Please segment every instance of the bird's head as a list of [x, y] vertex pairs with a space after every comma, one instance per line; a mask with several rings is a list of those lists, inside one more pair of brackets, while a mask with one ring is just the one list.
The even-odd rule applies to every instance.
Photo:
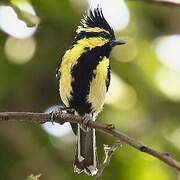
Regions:
[[112, 28], [105, 19], [101, 9], [97, 7], [97, 8], [89, 10], [82, 20], [81, 19], [81, 24], [76, 31], [77, 34], [75, 38], [74, 43], [76, 43], [80, 40], [85, 39], [87, 39], [87, 42], [94, 43], [96, 43], [96, 46], [103, 46], [105, 45], [112, 49], [113, 46], [125, 44], [125, 42], [121, 40], [116, 40], [114, 33], [114, 31]]

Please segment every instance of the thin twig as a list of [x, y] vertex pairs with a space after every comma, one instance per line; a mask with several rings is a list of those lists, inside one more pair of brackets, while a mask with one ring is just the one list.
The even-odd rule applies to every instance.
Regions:
[[30, 175], [25, 179], [28, 180], [40, 180], [41, 174], [36, 175], [32, 174]]
[[[94, 128], [105, 133], [110, 135], [115, 138], [129, 145], [142, 152], [146, 153], [159, 159], [164, 162], [170, 166], [176, 168], [179, 172], [180, 170], [180, 162], [174, 159], [167, 153], [160, 152], [142, 144], [134, 139], [121, 132], [114, 127], [115, 126], [111, 124], [97, 123], [99, 122], [90, 121], [88, 125], [89, 127]], [[0, 121], [14, 121], [25, 122], [29, 122], [37, 124], [41, 124], [46, 122], [51, 121], [51, 113], [47, 114], [48, 113], [41, 113], [21, 112], [3, 112], [1, 113], [0, 114]], [[62, 124], [65, 122], [78, 123], [82, 124], [82, 119], [78, 116], [73, 115], [64, 113], [60, 113], [59, 115], [55, 117], [54, 121], [58, 123]]]
[[19, 19], [25, 22], [28, 27], [33, 27], [39, 25], [41, 21], [40, 17], [36, 16], [38, 15], [33, 15], [33, 14], [26, 11], [22, 9], [18, 6], [16, 2], [8, 0], [0, 0], [0, 5], [3, 4], [1, 5], [11, 6], [13, 8], [17, 15]]
[[110, 161], [113, 154], [118, 148], [118, 146], [119, 148], [121, 144], [122, 143], [119, 142], [115, 143], [115, 144], [111, 146], [107, 145], [104, 145], [105, 158], [103, 162], [100, 166], [97, 174], [95, 178], [95, 180], [100, 180], [102, 177], [104, 169], [110, 164]]
[[17, 15], [19, 19], [25, 22], [28, 27], [32, 27], [36, 26], [40, 24], [40, 18], [36, 15], [30, 14], [32, 13], [26, 12], [27, 11], [21, 9], [15, 4], [14, 3], [10, 3], [11, 7], [13, 8]]

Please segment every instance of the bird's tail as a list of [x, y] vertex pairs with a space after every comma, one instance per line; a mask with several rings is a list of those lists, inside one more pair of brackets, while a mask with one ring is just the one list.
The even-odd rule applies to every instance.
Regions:
[[85, 131], [81, 129], [80, 125], [78, 125], [77, 132], [77, 143], [75, 159], [74, 164], [74, 171], [78, 173], [80, 173], [84, 171], [87, 174], [92, 176], [96, 174], [98, 170], [97, 165], [96, 145], [96, 142], [95, 129], [92, 129], [85, 132]]

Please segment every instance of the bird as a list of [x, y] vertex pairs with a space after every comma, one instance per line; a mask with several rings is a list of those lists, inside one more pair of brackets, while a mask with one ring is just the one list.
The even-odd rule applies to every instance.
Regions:
[[84, 126], [71, 123], [72, 130], [76, 136], [76, 150], [74, 162], [74, 172], [79, 173], [85, 172], [88, 175], [92, 176], [97, 174], [98, 170], [95, 129], [90, 129], [85, 126], [89, 120], [95, 121], [98, 114], [102, 111], [105, 99], [105, 97], [109, 87], [111, 76], [111, 70], [109, 60], [110, 54], [114, 46], [125, 44], [125, 42], [121, 40], [117, 40], [115, 37], [114, 31], [105, 18], [101, 8], [98, 7], [94, 8], [90, 8], [81, 20], [80, 24], [77, 29], [75, 37], [70, 47], [61, 59], [57, 69], [57, 74], [59, 85], [59, 93], [62, 101], [66, 108], [73, 110], [74, 114], [78, 115], [83, 118]]

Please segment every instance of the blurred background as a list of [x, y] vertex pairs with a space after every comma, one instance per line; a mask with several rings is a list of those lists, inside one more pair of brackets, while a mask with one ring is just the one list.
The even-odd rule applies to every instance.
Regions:
[[[180, 6], [169, 6], [156, 3], [146, 3], [142, 0], [60, 0], [14, 0], [10, 1], [0, 0], [0, 111], [30, 111], [39, 112], [50, 111], [55, 106], [61, 104], [58, 92], [58, 85], [55, 76], [57, 66], [61, 58], [70, 45], [82, 15], [90, 7], [96, 7], [98, 3], [103, 11], [104, 15], [115, 31], [117, 37], [127, 41], [126, 45], [115, 48], [111, 55], [112, 79], [109, 91], [103, 111], [99, 116], [97, 120], [108, 123], [114, 123], [117, 128], [140, 141], [158, 150], [168, 152], [176, 159], [180, 161], [180, 22]], [[75, 138], [68, 124], [61, 125], [48, 123], [41, 126], [31, 124], [10, 122], [1, 122], [0, 129], [0, 179], [13, 180], [24, 180], [29, 174], [42, 174], [40, 179], [47, 180], [61, 180], [80, 179], [89, 180], [93, 178], [83, 174], [79, 175], [73, 173], [72, 167], [75, 143]], [[177, 171], [158, 160], [123, 144], [121, 148], [113, 155], [110, 165], [105, 170], [103, 176], [104, 180], [114, 179], [123, 180], [180, 180], [180, 175]], [[113, 144], [115, 140], [108, 136], [98, 132], [97, 137], [99, 159], [101, 163], [104, 157], [103, 144]]]

